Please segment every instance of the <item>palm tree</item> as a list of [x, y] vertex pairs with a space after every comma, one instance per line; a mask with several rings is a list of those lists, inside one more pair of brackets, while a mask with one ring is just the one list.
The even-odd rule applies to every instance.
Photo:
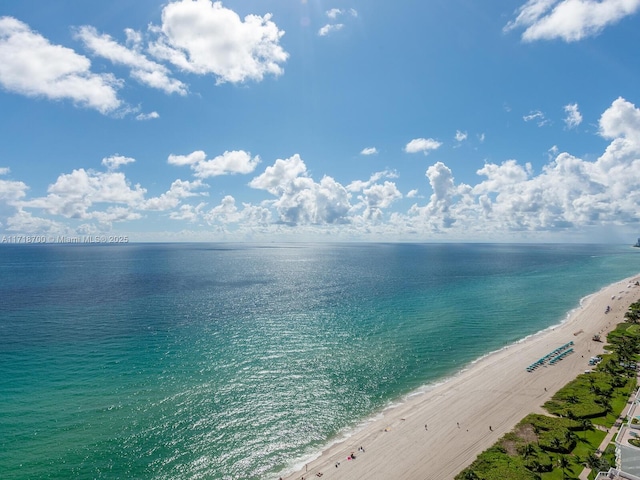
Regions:
[[526, 460], [533, 455], [537, 454], [535, 447], [530, 443], [528, 443], [521, 447], [520, 452], [521, 454], [524, 458]]
[[573, 395], [569, 395], [566, 399], [567, 402], [571, 404], [575, 404], [579, 402], [579, 398], [575, 395], [571, 394]]
[[584, 418], [580, 420], [581, 426], [583, 430], [585, 433], [584, 437], [586, 440], [587, 432], [593, 429], [594, 427], [592, 421], [589, 419]]
[[463, 479], [465, 480], [480, 480], [480, 477], [472, 470], [468, 470], [464, 472]]
[[615, 363], [611, 360], [610, 360], [606, 362], [607, 363], [603, 366], [603, 370], [608, 374], [611, 375], [615, 375], [617, 370]]
[[[568, 446], [569, 447], [571, 446], [571, 444], [575, 443], [576, 438], [576, 434], [572, 431], [567, 429], [564, 434], [564, 439]], [[569, 451], [571, 449], [570, 448], [568, 448]]]
[[552, 448], [557, 451], [560, 451], [562, 444], [561, 440], [559, 438], [555, 437], [550, 442]]
[[592, 470], [598, 470], [600, 469], [601, 461], [595, 454], [591, 453], [585, 458], [584, 465]]
[[528, 465], [529, 469], [534, 472], [539, 473], [543, 471], [543, 467], [541, 463], [536, 459], [533, 459]]
[[566, 469], [570, 466], [570, 462], [568, 458], [564, 455], [560, 455], [558, 458], [558, 467], [562, 469], [563, 480], [565, 477], [566, 479]]
[[624, 315], [625, 319], [631, 323], [639, 323], [640, 321], [640, 302], [635, 302], [629, 306], [629, 310]]
[[606, 413], [610, 413], [612, 410], [610, 399], [605, 396], [601, 394], [600, 396], [596, 397], [595, 402], [596, 403], [600, 405], [604, 408]]

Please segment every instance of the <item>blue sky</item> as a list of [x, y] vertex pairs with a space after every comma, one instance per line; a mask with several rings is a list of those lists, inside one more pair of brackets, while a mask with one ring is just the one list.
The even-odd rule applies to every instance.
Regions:
[[171, 0], [111, 0], [107, 2], [13, 0], [0, 4], [0, 239], [24, 235], [60, 236], [125, 235], [132, 241], [312, 241], [335, 240], [409, 241], [586, 241], [630, 243], [640, 236], [640, 57], [640, 0], [520, 0], [497, 2], [450, 0], [383, 2], [367, 0]]

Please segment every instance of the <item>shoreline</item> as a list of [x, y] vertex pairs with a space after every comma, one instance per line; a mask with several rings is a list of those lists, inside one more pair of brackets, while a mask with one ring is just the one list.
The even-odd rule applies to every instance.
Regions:
[[[546, 413], [541, 407], [554, 393], [587, 369], [589, 358], [603, 352], [605, 342], [592, 341], [593, 335], [600, 334], [605, 341], [607, 333], [623, 320], [630, 304], [640, 299], [639, 273], [609, 285], [581, 299], [577, 307], [568, 312], [563, 321], [474, 360], [452, 376], [409, 393], [333, 441], [305, 464], [303, 459], [281, 475], [284, 480], [309, 480], [321, 472], [323, 477], [340, 480], [375, 479], [453, 478], [529, 413]], [[526, 367], [551, 351], [572, 340], [574, 352], [554, 365], [547, 365], [528, 373]], [[348, 459], [352, 451], [356, 458]], [[604, 313], [608, 305], [612, 311]]]

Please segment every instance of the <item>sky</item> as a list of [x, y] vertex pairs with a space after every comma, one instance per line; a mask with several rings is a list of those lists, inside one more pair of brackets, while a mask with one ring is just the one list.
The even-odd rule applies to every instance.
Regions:
[[105, 3], [82, 0], [6, 0], [0, 3], [0, 243], [25, 238], [126, 238], [130, 241], [254, 241], [573, 242], [634, 243], [640, 234], [640, 0], [520, 0], [481, 2], [474, 0], [223, 0], [111, 0]]

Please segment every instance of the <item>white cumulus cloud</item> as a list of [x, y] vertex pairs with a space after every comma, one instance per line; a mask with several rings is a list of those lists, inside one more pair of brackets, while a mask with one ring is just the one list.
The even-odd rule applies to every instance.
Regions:
[[[161, 90], [168, 94], [175, 93], [186, 96], [187, 90], [186, 85], [170, 76], [170, 72], [165, 66], [150, 60], [140, 51], [136, 49], [130, 49], [118, 43], [106, 34], [99, 34], [95, 28], [90, 26], [83, 26], [77, 30], [76, 35], [92, 53], [110, 60], [114, 64], [123, 65], [131, 69], [131, 76], [139, 82], [147, 86]], [[129, 37], [133, 33], [129, 31]]]
[[579, 112], [578, 103], [568, 104], [564, 106], [564, 110], [566, 114], [566, 116], [564, 120], [566, 125], [568, 129], [574, 128], [581, 124], [583, 119], [581, 113]]
[[[123, 173], [119, 172], [98, 172], [82, 169], [73, 170], [71, 174], [63, 174], [59, 176], [55, 183], [49, 186], [47, 196], [21, 202], [22, 207], [39, 208], [51, 215], [59, 215], [67, 218], [80, 219], [96, 219], [101, 222], [106, 223], [135, 219], [141, 216], [133, 211], [143, 203], [146, 190], [139, 185], [132, 186]], [[104, 211], [92, 208], [97, 204], [106, 204], [111, 205]]]
[[613, 138], [620, 137], [631, 140], [636, 144], [640, 145], [640, 110], [631, 103], [620, 97], [613, 102], [611, 106], [602, 115], [600, 121], [600, 134], [605, 138]]
[[210, 160], [204, 160], [192, 165], [196, 177], [203, 178], [231, 174], [247, 174], [253, 172], [260, 162], [260, 156], [251, 157], [250, 153], [241, 150], [239, 151], [226, 151], [222, 154]]
[[153, 197], [146, 200], [141, 208], [148, 210], [152, 210], [163, 211], [175, 208], [179, 205], [182, 199], [199, 195], [205, 195], [202, 193], [193, 192], [205, 186], [200, 179], [192, 182], [177, 179], [172, 183], [169, 190], [157, 197]]
[[567, 42], [577, 41], [590, 36], [597, 35], [605, 28], [616, 23], [625, 17], [632, 15], [640, 10], [640, 0], [529, 0], [517, 10], [517, 17], [505, 26], [505, 31], [523, 28], [522, 40], [527, 41], [561, 39]]
[[338, 31], [344, 28], [344, 24], [327, 24], [325, 25], [319, 29], [318, 34], [320, 36], [326, 36], [336, 31]]
[[373, 155], [378, 153], [378, 150], [374, 147], [366, 147], [359, 153], [362, 155]]
[[187, 165], [192, 165], [205, 160], [206, 158], [206, 152], [199, 150], [191, 153], [187, 155], [178, 155], [170, 154], [168, 158], [168, 163], [172, 165], [182, 166]]
[[101, 162], [106, 167], [110, 170], [117, 170], [120, 166], [135, 162], [135, 159], [119, 155], [116, 154], [110, 157], [103, 158]]
[[181, 0], [168, 3], [162, 10], [162, 25], [151, 29], [158, 34], [158, 39], [149, 45], [149, 52], [158, 59], [170, 62], [184, 71], [202, 75], [212, 74], [216, 77], [217, 83], [236, 83], [250, 80], [260, 81], [268, 74], [277, 76], [283, 73], [282, 64], [286, 62], [288, 55], [279, 43], [284, 34], [271, 19], [271, 14], [260, 15], [247, 15], [243, 21], [236, 12], [224, 7], [221, 2], [208, 0]]
[[95, 109], [104, 114], [111, 113], [124, 106], [116, 93], [122, 82], [118, 80], [111, 74], [98, 74], [91, 72], [91, 63], [89, 59], [66, 47], [52, 44], [40, 34], [31, 30], [28, 25], [12, 17], [0, 17], [0, 84], [8, 91], [32, 97], [42, 97], [53, 100], [68, 99], [81, 106]]
[[260, 162], [260, 156], [251, 157], [251, 154], [242, 150], [234, 151], [226, 151], [222, 154], [212, 159], [208, 160], [204, 151], [199, 150], [186, 155], [177, 155], [171, 154], [168, 158], [168, 163], [173, 165], [180, 166], [189, 165], [194, 172], [195, 176], [202, 179], [216, 176], [234, 174], [247, 174], [253, 172]]
[[253, 188], [265, 190], [278, 198], [273, 203], [281, 222], [291, 225], [306, 224], [339, 224], [348, 222], [348, 214], [351, 207], [350, 200], [350, 195], [346, 188], [330, 177], [324, 176], [319, 182], [315, 182], [308, 174], [305, 163], [297, 153], [288, 159], [278, 159], [260, 175], [252, 180], [249, 185]]
[[426, 155], [431, 151], [438, 149], [442, 144], [442, 143], [433, 139], [418, 138], [410, 141], [405, 147], [405, 152], [409, 153], [413, 153], [422, 152]]
[[145, 114], [146, 113], [141, 113], [136, 116], [136, 120], [143, 121], [160, 118], [160, 116], [156, 111], [152, 111], [152, 112]]

